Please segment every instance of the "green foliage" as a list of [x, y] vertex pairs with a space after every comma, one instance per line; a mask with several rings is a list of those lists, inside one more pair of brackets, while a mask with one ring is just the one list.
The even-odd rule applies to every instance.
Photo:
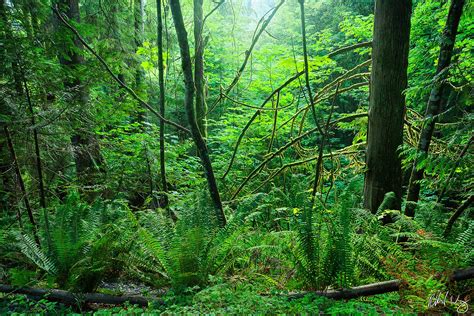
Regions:
[[[130, 236], [121, 224], [120, 211], [108, 209], [107, 205], [99, 203], [91, 207], [80, 200], [77, 192], [73, 191], [68, 196], [65, 204], [58, 206], [55, 210], [54, 218], [51, 224], [51, 231], [45, 234], [51, 236], [50, 244], [46, 237], [40, 248], [28, 235], [19, 234], [18, 240], [21, 251], [27, 257], [39, 268], [54, 276], [60, 288], [71, 288], [75, 290], [89, 292], [94, 290], [106, 274], [118, 269], [120, 265], [117, 261], [122, 253], [127, 250]], [[118, 203], [113, 207], [121, 207]]]
[[57, 302], [51, 302], [46, 299], [42, 299], [37, 301], [28, 299], [25, 295], [4, 296], [3, 294], [0, 294], [0, 313], [6, 315], [24, 315], [28, 314], [41, 315], [66, 315], [73, 314], [73, 309], [62, 304], [58, 304]]
[[[290, 300], [277, 293], [273, 295], [259, 295], [259, 285], [252, 285], [237, 282], [233, 283], [216, 283], [195, 295], [186, 294], [180, 296], [166, 295], [164, 304], [147, 308], [128, 305], [101, 309], [97, 311], [82, 311], [82, 315], [94, 315], [98, 316], [113, 315], [148, 314], [154, 315], [163, 314], [183, 314], [190, 315], [213, 314], [307, 314], [323, 313], [330, 315], [375, 315], [380, 313], [394, 315], [409, 315], [413, 314], [410, 310], [397, 307], [397, 302], [399, 298], [397, 294], [391, 294], [365, 300], [356, 300], [347, 302], [341, 301], [335, 301], [322, 297], [314, 296], [310, 294], [298, 299]], [[75, 315], [71, 309], [59, 304], [42, 300], [38, 302], [31, 302], [23, 296], [17, 296], [10, 301], [0, 301], [0, 312], [14, 311], [18, 313], [31, 313]]]
[[[145, 309], [129, 306], [100, 310], [97, 315], [154, 313], [175, 314], [363, 314], [426, 312], [426, 301], [432, 291], [449, 289], [445, 277], [453, 270], [474, 265], [472, 206], [456, 222], [449, 237], [441, 237], [452, 211], [471, 193], [474, 179], [472, 149], [460, 156], [472, 136], [473, 23], [471, 2], [467, 1], [459, 29], [440, 114], [429, 153], [421, 156], [416, 148], [427, 99], [433, 84], [442, 29], [446, 20], [449, 2], [436, 0], [414, 1], [408, 74], [405, 144], [399, 149], [407, 177], [414, 163], [426, 173], [414, 219], [386, 205], [373, 215], [361, 207], [367, 126], [370, 65], [359, 69], [356, 76], [328, 88], [328, 84], [370, 58], [370, 46], [328, 58], [328, 54], [340, 48], [372, 40], [374, 1], [325, 0], [305, 1], [310, 83], [313, 96], [317, 96], [316, 117], [321, 123], [327, 120], [334, 104], [324, 155], [315, 203], [311, 203], [311, 188], [321, 136], [319, 130], [286, 148], [297, 136], [316, 127], [308, 103], [308, 92], [302, 75], [268, 100], [241, 139], [232, 168], [224, 177], [244, 126], [273, 91], [303, 69], [300, 11], [296, 1], [285, 1], [249, 55], [249, 49], [256, 32], [268, 16], [272, 1], [224, 1], [214, 12], [215, 1], [204, 1], [204, 14], [208, 14], [204, 28], [205, 88], [209, 127], [207, 142], [229, 224], [224, 228], [217, 228], [213, 210], [204, 190], [207, 182], [190, 136], [167, 125], [164, 131], [167, 192], [162, 189], [159, 120], [146, 111], [105, 73], [94, 56], [75, 45], [72, 33], [55, 25], [49, 5], [42, 1], [8, 1], [0, 19], [0, 69], [0, 126], [8, 122], [27, 194], [19, 194], [8, 147], [0, 130], [0, 281], [20, 286], [58, 287], [74, 291], [96, 291], [102, 280], [127, 282], [138, 280], [166, 292], [164, 306]], [[142, 35], [136, 28], [135, 13], [124, 1], [81, 1], [81, 23], [71, 22], [123, 82], [156, 109], [160, 91], [158, 91], [155, 2], [145, 3], [146, 21]], [[169, 11], [165, 6], [165, 117], [186, 127], [187, 121], [183, 106], [184, 91], [178, 45]], [[280, 292], [345, 288], [400, 277], [405, 285], [402, 292], [345, 302], [336, 302], [310, 295], [290, 302]], [[0, 296], [0, 313], [69, 313], [70, 309], [44, 300], [34, 303], [21, 296]], [[38, 132], [48, 208], [40, 209], [38, 169], [34, 157], [33, 130]], [[94, 163], [95, 181], [83, 181], [78, 173], [78, 152], [93, 156], [100, 153]], [[192, 52], [195, 45], [192, 34], [193, 6], [191, 1], [181, 1]], [[28, 197], [38, 226], [41, 246], [34, 241], [23, 198]], [[225, 97], [223, 93], [234, 79], [246, 56], [250, 58], [237, 84]], [[28, 86], [36, 123], [33, 127], [24, 87]], [[73, 62], [72, 51], [84, 62], [69, 68], [62, 60]], [[70, 140], [78, 134], [83, 136], [79, 152]], [[394, 222], [383, 226], [380, 220], [389, 214]], [[278, 150], [285, 148], [264, 165], [259, 165]], [[164, 209], [159, 199], [166, 195], [169, 203]], [[239, 195], [233, 196], [240, 185], [248, 180]]]
[[341, 204], [334, 205], [332, 210], [327, 209], [323, 210], [319, 208], [312, 210], [310, 205], [301, 215], [298, 231], [298, 246], [296, 250], [296, 254], [297, 266], [304, 277], [306, 285], [310, 288], [315, 289], [324, 289], [329, 286], [348, 287], [354, 283], [354, 266], [352, 246], [352, 236], [354, 233], [354, 228], [352, 224], [352, 210], [355, 205], [355, 201], [349, 190], [341, 195]]
[[224, 274], [232, 265], [232, 261], [236, 259], [235, 254], [236, 246], [231, 243], [244, 229], [237, 224], [230, 221], [226, 228], [219, 229], [212, 214], [209, 210], [198, 203], [194, 209], [184, 209], [180, 211], [177, 222], [173, 223], [164, 215], [151, 212], [144, 212], [140, 214], [137, 224], [141, 223], [138, 229], [139, 240], [134, 251], [131, 255], [131, 268], [153, 272], [169, 281], [175, 290], [179, 292], [191, 287], [201, 287], [207, 284], [209, 276], [217, 273]]

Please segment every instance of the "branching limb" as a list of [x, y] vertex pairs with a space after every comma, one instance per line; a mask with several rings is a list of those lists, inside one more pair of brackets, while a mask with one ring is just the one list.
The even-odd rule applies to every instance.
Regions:
[[371, 47], [372, 45], [372, 41], [369, 41], [365, 42], [359, 43], [349, 46], [343, 47], [334, 51], [329, 54], [328, 55], [329, 58], [344, 53], [348, 51], [354, 50], [360, 48], [367, 47]]
[[462, 214], [474, 201], [474, 194], [471, 194], [468, 199], [463, 202], [456, 210], [449, 219], [447, 225], [443, 234], [445, 238], [449, 235], [455, 222]]
[[243, 62], [236, 75], [230, 85], [226, 89], [224, 93], [229, 94], [230, 92], [240, 79], [242, 74], [244, 71], [253, 50], [260, 37], [267, 27], [282, 5], [284, 4], [285, 0], [281, 0], [278, 5], [274, 8], [272, 12], [267, 19], [263, 22], [261, 27], [256, 33], [249, 48], [245, 53], [245, 57]]
[[278, 109], [280, 98], [280, 93], [278, 93], [277, 96], [277, 98], [275, 106], [273, 125], [272, 130], [272, 134], [270, 140], [268, 149], [267, 154], [272, 151], [273, 143], [274, 141], [276, 128], [278, 115]]
[[[248, 129], [252, 123], [258, 116], [260, 112], [260, 108], [253, 115], [247, 123], [240, 134], [237, 140], [231, 159], [227, 168], [225, 172], [222, 177], [223, 180], [226, 177], [230, 170], [232, 166], [239, 146], [245, 133]], [[302, 72], [297, 73], [297, 74], [290, 78], [280, 86], [271, 93], [263, 102], [260, 107], [261, 108], [263, 108], [273, 97], [275, 95], [285, 88], [287, 86], [296, 79], [304, 73]]]
[[245, 107], [258, 110], [261, 111], [266, 111], [273, 112], [276, 110], [282, 110], [290, 107], [293, 105], [294, 101], [290, 102], [291, 103], [285, 106], [274, 108], [262, 108], [257, 106], [253, 106], [248, 104], [234, 99], [223, 93], [222, 92], [221, 96], [227, 99], [233, 103], [244, 106]]
[[[297, 111], [293, 116], [281, 124], [277, 129], [277, 131], [278, 131], [291, 122], [294, 122], [296, 119], [303, 111], [308, 110], [308, 107], [306, 106]], [[339, 94], [365, 86], [368, 86], [368, 83], [364, 82], [362, 83], [358, 83], [346, 88], [341, 89], [339, 90]], [[331, 98], [334, 97], [334, 94], [330, 94], [316, 100], [316, 104], [323, 101]], [[367, 114], [360, 113], [356, 113], [354, 118], [360, 117], [367, 116]], [[347, 115], [340, 119], [346, 118], [350, 119], [353, 115]]]
[[[319, 155], [317, 155], [305, 159], [303, 160], [295, 161], [284, 165], [279, 168], [275, 171], [261, 184], [254, 190], [253, 189], [252, 194], [256, 193], [257, 192], [282, 172], [289, 168], [295, 167], [301, 165], [314, 161], [318, 159]], [[360, 150], [351, 151], [347, 151], [347, 147], [335, 153], [329, 154], [325, 154], [324, 153], [323, 158], [332, 157], [330, 156], [350, 155], [357, 154], [361, 152]], [[362, 144], [358, 144], [356, 145], [360, 145]], [[352, 147], [354, 146], [350, 146], [348, 147]]]
[[203, 27], [208, 17], [212, 15], [225, 1], [226, 0], [221, 0], [221, 2], [220, 0], [212, 10], [208, 13], [206, 15], [203, 20]]
[[[345, 80], [353, 79], [357, 76], [360, 78], [361, 74], [353, 75], [357, 70], [370, 64], [371, 60], [362, 63], [349, 70], [344, 74], [337, 78], [332, 82], [325, 86], [317, 96], [315, 96], [316, 98], [321, 96], [328, 90], [332, 87], [340, 83]], [[257, 110], [250, 119], [244, 127], [239, 136], [234, 147], [233, 153], [231, 159], [227, 168], [222, 177], [223, 180], [228, 174], [234, 162], [238, 149], [243, 138], [246, 132], [255, 119], [259, 116], [260, 110]], [[271, 93], [265, 100], [259, 108], [263, 108], [271, 99], [275, 94], [281, 91], [291, 83], [296, 80], [306, 72], [304, 71], [300, 71], [290, 78], [280, 86]], [[297, 112], [293, 118], [303, 111], [304, 111], [305, 107]], [[348, 87], [346, 91], [356, 87]], [[362, 75], [366, 75], [369, 73], [363, 73]], [[367, 83], [364, 83], [360, 85], [367, 85]], [[286, 121], [283, 125], [287, 123]]]
[[92, 48], [83, 38], [76, 29], [67, 22], [62, 13], [60, 13], [57, 6], [53, 8], [53, 10], [63, 24], [70, 30], [74, 33], [77, 38], [84, 46], [88, 51], [96, 57], [103, 66], [109, 75], [123, 88], [136, 100], [143, 106], [159, 118], [165, 123], [173, 126], [189, 134], [190, 130], [176, 123], [165, 118], [157, 111], [150, 105], [136, 94], [135, 91], [128, 86], [121, 80], [118, 77], [111, 69], [104, 59], [96, 52]]
[[[339, 82], [337, 80], [323, 88], [321, 92], [318, 93], [315, 97], [314, 104], [316, 104], [334, 97], [335, 93], [329, 95], [325, 95], [329, 90], [330, 88], [340, 86], [344, 81], [364, 77], [370, 74], [368, 73], [360, 73], [346, 78], [342, 78]], [[295, 115], [299, 114], [303, 111], [303, 115], [300, 123], [299, 130], [299, 134], [302, 132], [306, 116], [310, 106], [306, 106], [296, 113]], [[339, 90], [339, 94], [355, 89], [365, 86], [369, 86], [369, 82], [362, 82], [353, 85], [349, 87]]]
[[[229, 94], [240, 79], [242, 74], [246, 67], [253, 50], [260, 37], [267, 27], [281, 6], [284, 4], [285, 0], [281, 0], [279, 4], [274, 8], [272, 12], [266, 20], [264, 20], [259, 30], [258, 28], [258, 24], [256, 29], [249, 49], [245, 51], [245, 55], [244, 60], [238, 71], [236, 75], [229, 86], [225, 90], [225, 94]], [[206, 114], [206, 115], [214, 110], [218, 104], [222, 99], [221, 94], [217, 99], [212, 105]]]

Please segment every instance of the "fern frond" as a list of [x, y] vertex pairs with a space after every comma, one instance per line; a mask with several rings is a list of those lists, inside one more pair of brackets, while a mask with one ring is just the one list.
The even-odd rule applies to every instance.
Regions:
[[47, 256], [37, 245], [29, 236], [21, 234], [18, 235], [19, 245], [22, 253], [37, 265], [38, 267], [51, 274], [57, 274], [57, 269], [53, 261], [49, 258]]

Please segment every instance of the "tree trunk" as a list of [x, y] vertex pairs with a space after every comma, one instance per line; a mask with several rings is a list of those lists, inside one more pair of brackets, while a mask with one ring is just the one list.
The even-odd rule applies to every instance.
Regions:
[[[44, 186], [44, 181], [41, 154], [38, 135], [38, 131], [36, 127], [36, 122], [35, 115], [27, 82], [25, 77], [24, 79], [24, 87], [26, 95], [29, 110], [31, 116], [30, 120], [33, 128], [33, 138], [35, 150], [36, 167], [38, 178], [39, 193], [39, 197], [40, 207], [42, 208], [45, 227], [46, 238], [47, 240], [48, 251], [51, 251], [51, 243], [50, 228], [48, 211], [46, 208], [46, 194]], [[25, 75], [23, 71], [23, 78]]]
[[[0, 210], [7, 214], [13, 209], [14, 201], [14, 193], [15, 191], [13, 181], [9, 171], [11, 166], [10, 161], [8, 158], [8, 151], [6, 139], [6, 135], [4, 134], [3, 127], [3, 122], [0, 126], [1, 127], [0, 134], [0, 172], [1, 178], [0, 197]], [[0, 114], [4, 114], [1, 112], [0, 110]]]
[[[2, 119], [0, 122], [0, 173], [1, 177], [0, 198], [0, 210], [8, 213], [13, 208], [14, 202], [14, 194], [15, 190], [13, 182], [13, 178], [10, 174], [11, 161], [8, 150], [6, 136], [4, 132], [5, 121], [4, 123]], [[9, 36], [12, 34], [7, 30], [8, 26], [8, 19], [5, 4], [3, 0], [0, 0], [0, 41], [8, 45]], [[0, 45], [0, 81], [7, 81], [8, 73], [7, 74], [8, 61], [8, 52], [7, 45]], [[5, 99], [2, 97], [0, 100], [0, 116], [7, 118], [11, 115], [10, 110]]]
[[[462, 13], [465, 0], [452, 0], [450, 6], [447, 20], [441, 40], [440, 49], [437, 68], [433, 86], [429, 98], [425, 114], [424, 123], [418, 144], [418, 154], [413, 165], [408, 188], [407, 201], [417, 202], [419, 200], [420, 188], [420, 180], [422, 180], [424, 172], [424, 168], [417, 169], [418, 159], [426, 158], [437, 120], [437, 115], [440, 113], [442, 105], [442, 97], [445, 86], [445, 79], [447, 78], [458, 27]], [[405, 209], [405, 215], [414, 217], [414, 208], [410, 207]]]
[[185, 28], [179, 0], [170, 0], [170, 6], [173, 18], [181, 55], [183, 72], [185, 84], [185, 108], [193, 140], [197, 148], [201, 163], [204, 169], [207, 180], [211, 198], [213, 202], [216, 212], [216, 216], [220, 226], [223, 227], [227, 224], [217, 184], [206, 143], [200, 133], [193, 102], [194, 94], [194, 84], [193, 79], [192, 66], [186, 29]]
[[31, 116], [30, 119], [31, 125], [33, 128], [33, 138], [35, 150], [36, 167], [38, 176], [39, 198], [41, 208], [46, 208], [46, 195], [44, 187], [43, 174], [41, 156], [37, 128], [35, 127], [36, 121], [30, 94], [26, 79], [24, 77], [24, 85], [28, 107]]
[[323, 132], [318, 122], [315, 107], [310, 84], [309, 73], [310, 73], [309, 66], [307, 48], [306, 34], [305, 19], [305, 13], [304, 0], [299, 0], [300, 10], [301, 27], [302, 33], [302, 44], [303, 50], [304, 64], [305, 84], [308, 96], [307, 97], [310, 104], [312, 116], [316, 126], [322, 137]]
[[405, 99], [403, 93], [407, 86], [407, 73], [410, 27], [410, 20], [412, 4], [411, 0], [377, 0], [375, 7], [374, 33], [373, 40], [370, 101], [369, 99], [369, 118], [367, 140], [368, 144], [366, 156], [367, 171], [365, 176], [364, 199], [364, 206], [372, 212], [375, 213], [387, 192], [394, 192], [397, 198], [396, 208], [400, 209], [402, 190], [402, 181], [401, 160], [397, 150], [403, 141], [403, 129], [405, 105]]
[[[144, 33], [144, 0], [134, 0], [134, 33], [135, 51], [142, 45]], [[137, 63], [136, 67], [135, 78], [135, 88], [134, 90], [141, 94], [141, 88], [144, 77], [144, 72], [142, 68], [141, 70], [141, 65]], [[142, 124], [144, 120], [143, 110], [139, 109], [138, 120]]]
[[[157, 8], [157, 36], [158, 58], [159, 84], [159, 89], [160, 93], [159, 98], [159, 108], [160, 114], [163, 118], [165, 115], [165, 94], [164, 71], [163, 48], [163, 32], [162, 9], [162, 5], [161, 0], [156, 0]], [[163, 192], [167, 193], [167, 181], [166, 177], [165, 156], [165, 141], [164, 137], [165, 127], [164, 121], [160, 118], [160, 133], [159, 137], [160, 149], [160, 171], [162, 187]]]
[[[90, 134], [90, 131], [81, 124], [81, 127], [76, 127], [74, 133], [71, 137], [72, 144], [77, 176], [81, 184], [89, 186], [95, 183], [97, 179], [97, 166], [101, 165], [102, 159], [96, 137]], [[89, 101], [89, 97], [87, 89], [82, 83], [77, 73], [74, 79], [65, 81], [64, 86], [73, 93], [73, 101], [77, 107], [83, 109], [87, 107]], [[74, 37], [73, 42], [76, 49], [70, 47], [63, 47], [67, 55], [66, 59], [60, 54], [59, 59], [61, 64], [66, 67], [75, 72], [83, 62], [83, 57], [77, 52], [83, 49], [82, 43], [78, 39]], [[66, 13], [69, 18], [79, 24], [80, 22], [79, 0], [59, 0], [58, 3], [60, 10]], [[94, 194], [87, 194], [89, 199], [93, 199]], [[58, 21], [56, 26], [60, 29], [60, 22]], [[65, 46], [68, 44], [62, 43]]]
[[203, 29], [203, 0], [194, 0], [194, 30], [195, 50], [194, 81], [195, 79], [196, 98], [195, 103], [197, 122], [201, 135], [205, 140], [207, 137], [207, 120], [206, 116], [207, 108], [204, 91], [204, 64], [203, 59], [204, 47], [204, 43], [202, 35]]

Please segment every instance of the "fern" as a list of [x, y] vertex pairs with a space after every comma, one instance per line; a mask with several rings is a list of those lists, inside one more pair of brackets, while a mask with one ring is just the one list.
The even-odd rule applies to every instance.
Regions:
[[465, 260], [464, 261], [466, 266], [474, 266], [474, 249], [472, 246], [472, 242], [474, 239], [474, 221], [470, 221], [468, 228], [463, 232], [459, 234], [456, 240], [458, 244], [462, 246], [465, 250], [464, 253], [463, 251]]
[[203, 206], [201, 202], [197, 201], [195, 210], [180, 210], [178, 220], [175, 225], [166, 217], [156, 213], [148, 212], [139, 213], [139, 218], [135, 221], [140, 224], [138, 230], [139, 239], [130, 256], [130, 269], [137, 271], [143, 270], [154, 273], [169, 282], [175, 290], [181, 291], [189, 287], [206, 285], [209, 276], [218, 273], [223, 273], [232, 267], [235, 258], [242, 253], [242, 248], [233, 243], [242, 236], [243, 228], [241, 219], [231, 218], [225, 228], [219, 228], [214, 218], [210, 214], [214, 214]]
[[112, 210], [106, 208], [103, 204], [99, 203], [92, 207], [81, 202], [76, 192], [71, 192], [64, 204], [56, 207], [51, 227], [47, 234], [51, 238], [51, 242], [42, 243], [46, 249], [40, 249], [29, 237], [20, 235], [18, 239], [21, 252], [40, 268], [55, 276], [56, 280], [60, 288], [73, 289], [80, 291], [90, 291], [94, 290], [106, 273], [115, 269], [119, 269], [119, 265], [115, 262], [122, 253], [128, 251], [131, 237], [124, 225], [120, 226], [121, 222], [126, 221], [125, 217], [115, 225], [108, 225], [103, 219], [109, 217], [105, 213]]
[[20, 248], [23, 254], [27, 257], [40, 268], [48, 273], [53, 274], [57, 274], [57, 269], [54, 262], [49, 258], [47, 256], [30, 237], [26, 235], [20, 234], [19, 233], [18, 238], [20, 242]]

